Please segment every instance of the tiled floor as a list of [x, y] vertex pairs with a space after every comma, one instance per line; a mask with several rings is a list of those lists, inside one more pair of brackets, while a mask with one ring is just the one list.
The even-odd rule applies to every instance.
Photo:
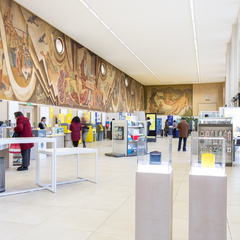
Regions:
[[[101, 142], [88, 144], [88, 147], [97, 148], [99, 151], [99, 181], [97, 185], [89, 182], [83, 182], [58, 186], [56, 195], [45, 190], [0, 198], [0, 239], [32, 240], [55, 239], [59, 240], [63, 239], [90, 240], [135, 240], [135, 174], [137, 166], [137, 161], [136, 157], [124, 158], [113, 158], [104, 156], [104, 152], [111, 152], [111, 141], [107, 140]], [[188, 176], [190, 168], [190, 142], [188, 142], [187, 152], [176, 152], [177, 139], [173, 139], [173, 240], [188, 240], [188, 195], [189, 183]], [[228, 178], [228, 219], [227, 223], [228, 231], [228, 240], [236, 240], [240, 239], [240, 172], [239, 159], [237, 159], [233, 167], [227, 167], [226, 171]], [[35, 161], [32, 159], [29, 171], [17, 172], [15, 168], [7, 169], [6, 174], [6, 187], [7, 191], [17, 190], [28, 188], [35, 187]], [[58, 157], [57, 172], [59, 181], [71, 180], [75, 178], [76, 174], [76, 157]], [[80, 165], [83, 177], [94, 177], [94, 154], [83, 158]], [[50, 162], [48, 158], [41, 161], [41, 170], [42, 182], [46, 182], [50, 180]], [[149, 143], [149, 150], [158, 150], [162, 151], [167, 148], [167, 138], [162, 138], [156, 143]]]

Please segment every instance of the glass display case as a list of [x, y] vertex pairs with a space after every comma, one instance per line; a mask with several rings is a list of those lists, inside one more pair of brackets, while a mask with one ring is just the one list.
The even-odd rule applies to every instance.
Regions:
[[172, 137], [168, 137], [168, 147], [163, 147], [155, 151], [153, 151], [147, 152], [146, 148], [146, 144], [147, 140], [145, 137], [142, 137], [138, 139], [137, 157], [138, 165], [138, 172], [142, 172], [163, 173], [169, 173], [169, 172], [172, 168]]
[[[135, 121], [137, 122], [132, 121], [128, 120], [130, 121], [127, 121], [128, 125], [127, 130], [128, 128], [127, 137], [127, 155], [130, 156], [137, 156], [137, 149], [138, 139], [141, 137], [146, 137], [146, 121]], [[147, 148], [147, 143], [146, 146]]]
[[203, 138], [223, 138], [225, 139], [226, 149], [227, 149], [225, 158], [225, 162], [227, 166], [232, 166], [233, 159], [234, 153], [233, 131], [233, 129], [232, 118], [224, 118], [226, 117], [214, 118], [206, 117], [204, 118], [199, 118], [198, 131], [198, 137]]
[[226, 156], [226, 152], [228, 152], [229, 151], [226, 145], [226, 139], [222, 137], [195, 137], [197, 138], [192, 138], [191, 145], [191, 168], [190, 173], [196, 175], [201, 175], [220, 176], [224, 176], [225, 174]]

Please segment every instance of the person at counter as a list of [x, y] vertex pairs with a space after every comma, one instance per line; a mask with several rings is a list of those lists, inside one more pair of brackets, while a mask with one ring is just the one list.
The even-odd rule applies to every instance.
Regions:
[[82, 122], [82, 136], [83, 148], [86, 148], [86, 139], [89, 129], [88, 125], [87, 127], [86, 119], [83, 117], [81, 118]]
[[82, 129], [82, 127], [80, 119], [78, 116], [75, 116], [72, 120], [70, 127], [71, 135], [72, 142], [74, 147], [78, 147], [79, 141], [81, 137], [80, 138], [80, 133]]
[[38, 125], [39, 128], [41, 129], [45, 129], [46, 127], [46, 117], [43, 117], [42, 116], [41, 121]]
[[[14, 132], [18, 133], [18, 136], [21, 137], [33, 137], [33, 136], [29, 119], [23, 116], [22, 112], [15, 112], [14, 115], [16, 119], [17, 123], [17, 125], [14, 129]], [[30, 158], [31, 148], [35, 145], [32, 143], [26, 143], [24, 144], [20, 144], [21, 149], [22, 161], [22, 165], [16, 169], [18, 170], [16, 171], [28, 170], [28, 168], [30, 164]]]

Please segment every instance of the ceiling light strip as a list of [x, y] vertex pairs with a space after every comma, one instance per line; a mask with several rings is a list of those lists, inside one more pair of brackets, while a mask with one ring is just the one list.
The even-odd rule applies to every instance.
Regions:
[[194, 0], [190, 0], [191, 15], [192, 21], [193, 35], [194, 41], [195, 53], [197, 69], [198, 78], [198, 82], [200, 82], [200, 74], [199, 57], [198, 48], [197, 39], [196, 28], [195, 11], [194, 4]]
[[150, 68], [145, 64], [127, 44], [120, 38], [118, 34], [112, 30], [106, 22], [98, 15], [86, 1], [82, 0], [79, 1], [96, 17], [110, 32], [125, 46], [138, 60], [139, 61], [156, 77], [161, 83], [164, 83]]

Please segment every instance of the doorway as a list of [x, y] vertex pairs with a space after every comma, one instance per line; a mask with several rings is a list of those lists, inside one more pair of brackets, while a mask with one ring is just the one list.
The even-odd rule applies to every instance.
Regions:
[[24, 116], [28, 118], [31, 124], [31, 126], [33, 126], [34, 118], [34, 107], [32, 106], [23, 105], [19, 105], [19, 111], [21, 111], [22, 112]]

